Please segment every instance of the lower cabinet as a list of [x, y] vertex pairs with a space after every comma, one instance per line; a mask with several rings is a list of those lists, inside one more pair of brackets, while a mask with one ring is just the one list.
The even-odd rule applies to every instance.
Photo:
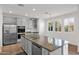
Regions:
[[32, 45], [31, 41], [28, 40], [27, 43], [27, 53], [28, 55], [32, 55]]
[[43, 48], [42, 49], [42, 55], [48, 55], [49, 53], [49, 51]]
[[24, 43], [25, 41], [24, 46], [25, 49], [24, 49], [27, 54], [28, 52], [28, 47], [27, 43], [28, 45], [28, 40], [26, 39], [24, 39]]
[[21, 36], [21, 45], [24, 51], [29, 55], [42, 55], [42, 48], [38, 45], [33, 43], [27, 39]]
[[28, 40], [25, 38], [21, 36], [21, 46], [25, 52], [29, 55], [33, 54], [32, 53], [32, 43]]
[[42, 46], [36, 45], [38, 44], [33, 43], [27, 39], [21, 36], [21, 45], [24, 51], [29, 55], [62, 55], [62, 50], [63, 52], [62, 48], [59, 48], [54, 51], [50, 52], [46, 49], [41, 47]]
[[49, 55], [62, 55], [62, 48], [59, 48], [51, 52], [49, 52]]
[[20, 41], [21, 45], [21, 46], [24, 50], [24, 37], [21, 36], [21, 43]]
[[32, 43], [32, 55], [42, 55], [42, 47], [41, 47], [38, 45], [34, 43]]

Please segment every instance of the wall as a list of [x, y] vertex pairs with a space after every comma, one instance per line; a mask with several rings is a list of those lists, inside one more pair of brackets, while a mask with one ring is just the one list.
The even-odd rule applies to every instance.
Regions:
[[2, 11], [2, 7], [0, 5], [0, 46], [2, 46], [2, 28], [3, 20]]
[[[49, 18], [49, 19], [53, 19], [51, 20], [55, 21], [55, 19], [61, 19], [62, 21], [62, 32], [57, 32], [53, 31], [49, 32], [47, 29], [47, 23], [48, 19], [46, 19], [45, 20], [45, 24], [44, 35], [47, 36], [58, 38], [69, 41], [69, 43], [73, 44], [78, 46], [78, 53], [79, 51], [79, 11], [78, 11], [71, 13], [62, 15], [60, 16]], [[75, 17], [75, 31], [73, 32], [64, 32], [63, 22], [65, 22], [62, 20], [69, 17]], [[54, 27], [55, 29], [55, 26]]]
[[[78, 45], [79, 45], [79, 11], [78, 11], [71, 13], [62, 15], [60, 16], [49, 18], [49, 19], [53, 19], [51, 20], [55, 21], [55, 19], [61, 19], [62, 21], [62, 32], [57, 32], [53, 31], [49, 32], [47, 29], [47, 23], [48, 19], [46, 19], [45, 20], [45, 31], [44, 29], [45, 36], [55, 37], [56, 38], [60, 38], [64, 40], [66, 40], [73, 44]], [[64, 19], [69, 17], [75, 17], [75, 31], [73, 32], [64, 32], [63, 23], [63, 19]]]
[[26, 28], [26, 32], [30, 32], [28, 31], [33, 32], [38, 32], [38, 18], [37, 21], [37, 29], [34, 28], [34, 26], [33, 19], [32, 21], [30, 17], [28, 18], [27, 16], [25, 24]]
[[45, 20], [42, 18], [41, 17], [38, 21], [38, 28], [39, 26], [38, 30], [40, 35], [43, 36], [45, 35], [45, 27], [46, 29], [45, 24]]

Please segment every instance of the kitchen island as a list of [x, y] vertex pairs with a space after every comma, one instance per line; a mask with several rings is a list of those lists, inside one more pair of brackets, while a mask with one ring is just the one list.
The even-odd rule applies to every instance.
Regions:
[[37, 33], [25, 33], [25, 35], [21, 35], [21, 46], [25, 52], [29, 55], [61, 55], [68, 54], [68, 42], [64, 40], [53, 38], [45, 36], [41, 36]]

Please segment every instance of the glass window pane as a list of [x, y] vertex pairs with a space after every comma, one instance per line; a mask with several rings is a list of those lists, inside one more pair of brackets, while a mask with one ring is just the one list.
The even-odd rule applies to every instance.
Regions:
[[53, 31], [53, 22], [52, 21], [48, 21], [48, 31]]
[[61, 21], [59, 19], [55, 21], [55, 31], [61, 31]]
[[74, 28], [75, 22], [74, 18], [67, 18], [69, 19], [64, 19], [64, 26], [65, 32], [70, 32], [74, 31]]

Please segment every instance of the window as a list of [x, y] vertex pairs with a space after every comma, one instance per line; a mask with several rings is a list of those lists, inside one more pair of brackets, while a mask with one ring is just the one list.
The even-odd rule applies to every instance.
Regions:
[[68, 19], [64, 19], [64, 28], [65, 32], [70, 32], [74, 31], [74, 27], [75, 23], [74, 18], [66, 18]]
[[53, 31], [53, 22], [49, 20], [48, 23], [48, 31]]
[[55, 31], [61, 31], [61, 19], [60, 21], [59, 19], [55, 21]]

